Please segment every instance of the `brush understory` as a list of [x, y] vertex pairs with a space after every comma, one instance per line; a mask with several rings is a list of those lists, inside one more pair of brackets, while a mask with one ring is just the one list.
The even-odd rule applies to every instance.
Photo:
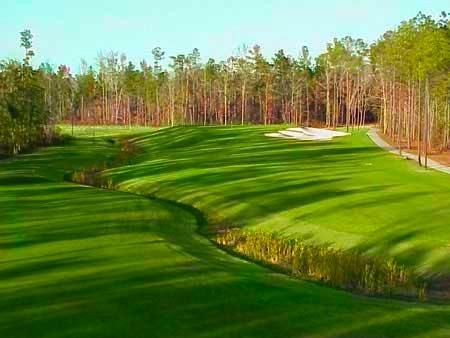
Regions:
[[[220, 243], [257, 261], [281, 267], [294, 275], [369, 294], [390, 294], [414, 280], [410, 274], [425, 276], [445, 275], [448, 271], [448, 231], [439, 212], [429, 214], [421, 232], [416, 222], [424, 221], [423, 211], [446, 207], [449, 190], [445, 188], [446, 176], [420, 170], [414, 165], [385, 154], [367, 142], [362, 133], [346, 139], [326, 144], [303, 144], [265, 139], [260, 135], [276, 128], [178, 128], [149, 133], [143, 130], [130, 130], [129, 143], [112, 141], [114, 130], [96, 130], [96, 137], [83, 135], [67, 144], [2, 162], [0, 177], [0, 336], [7, 337], [255, 337], [448, 337], [450, 333], [450, 306], [363, 297], [282, 275], [223, 253], [204, 237], [197, 234], [198, 225], [217, 235]], [[118, 191], [100, 190], [63, 182], [71, 171], [73, 180]], [[406, 181], [416, 193], [409, 200], [409, 210], [402, 210]], [[342, 267], [355, 259], [357, 263], [350, 280]], [[209, 226], [200, 222], [190, 205], [200, 210], [208, 217]], [[348, 205], [358, 200], [358, 212], [372, 217], [366, 220]], [[237, 223], [244, 229], [222, 230]], [[427, 204], [432, 193], [439, 203]]]

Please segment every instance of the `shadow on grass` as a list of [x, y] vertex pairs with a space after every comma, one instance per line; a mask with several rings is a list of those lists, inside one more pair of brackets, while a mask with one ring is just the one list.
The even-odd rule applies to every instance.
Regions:
[[[60, 337], [271, 337], [447, 337], [450, 332], [450, 307], [388, 301], [361, 297], [289, 278], [232, 257], [218, 250], [204, 238], [195, 234], [197, 227], [204, 224], [204, 218], [189, 207], [160, 200], [151, 200], [125, 193], [102, 191], [59, 183], [61, 168], [75, 167], [89, 161], [89, 154], [69, 147], [45, 155], [49, 163], [23, 160], [0, 170], [0, 174], [16, 172], [15, 184], [0, 185], [0, 336], [5, 338]], [[20, 174], [34, 172], [36, 166], [44, 165], [35, 174], [40, 176], [50, 165], [55, 167], [45, 175], [56, 182], [48, 182], [39, 178], [21, 182]], [[323, 191], [327, 191], [326, 185], [334, 182], [324, 182]], [[145, 192], [146, 186], [135, 186]], [[248, 188], [246, 199], [252, 199]], [[221, 182], [223, 189], [227, 182]]]
[[[301, 336], [316, 337], [410, 337], [422, 335], [445, 336], [449, 329], [450, 308], [380, 300], [354, 296], [346, 293], [291, 279], [229, 256], [216, 249], [205, 239], [194, 233], [200, 217], [191, 214], [190, 209], [164, 201], [147, 200], [124, 193], [61, 186], [60, 190], [37, 185], [18, 197], [18, 202], [26, 202], [27, 197], [46, 195], [47, 202], [54, 201], [51, 214], [46, 210], [36, 211], [14, 229], [16, 235], [37, 239], [25, 247], [8, 247], [6, 257], [0, 255], [0, 313], [0, 332], [3, 337], [99, 337], [189, 337], [297, 337]], [[108, 227], [112, 230], [102, 234], [102, 227]], [[14, 225], [2, 223], [1, 229]], [[127, 217], [120, 217], [124, 211]]]
[[[384, 255], [388, 253], [413, 268], [423, 268], [429, 273], [437, 270], [450, 274], [450, 265], [444, 262], [450, 258], [450, 237], [445, 216], [431, 217], [437, 209], [446, 211], [450, 205], [450, 189], [443, 184], [443, 178], [434, 173], [424, 176], [419, 169], [384, 152], [373, 145], [363, 132], [356, 132], [355, 136], [328, 142], [299, 143], [288, 140], [270, 140], [263, 133], [281, 128], [275, 127], [199, 128], [181, 127], [158, 131], [149, 135], [139, 136], [132, 141], [143, 150], [133, 166], [125, 166], [111, 170], [106, 173], [121, 189], [145, 195], [149, 194], [190, 205], [202, 211], [213, 225], [224, 226], [259, 227], [303, 235], [314, 232], [316, 241], [331, 243], [344, 248], [357, 248], [363, 251]], [[410, 229], [412, 223], [423, 225], [417, 231]], [[440, 196], [438, 206], [434, 207], [436, 196]], [[443, 245], [435, 245], [442, 241]]]

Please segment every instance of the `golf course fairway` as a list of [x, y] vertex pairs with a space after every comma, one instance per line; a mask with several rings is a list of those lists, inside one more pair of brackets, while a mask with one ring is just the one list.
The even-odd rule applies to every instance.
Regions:
[[[78, 138], [0, 163], [0, 338], [61, 337], [395, 337], [450, 337], [450, 305], [364, 297], [289, 277], [229, 255], [216, 248], [201, 232], [210, 232], [217, 226], [249, 227], [308, 237], [311, 241], [326, 242], [343, 248], [357, 248], [370, 254], [389, 256], [425, 274], [445, 274], [449, 272], [450, 229], [444, 216], [450, 205], [450, 176], [421, 169], [415, 164], [385, 153], [372, 144], [363, 131], [327, 143], [303, 143], [265, 138], [264, 134], [277, 131], [279, 127], [187, 128], [181, 127], [156, 131], [134, 130], [119, 133], [98, 131], [95, 137], [77, 128]], [[64, 182], [65, 173], [114, 159], [120, 150], [119, 143], [111, 141], [115, 136], [128, 138], [140, 150], [132, 163], [107, 170], [104, 175], [112, 179], [118, 191], [103, 190]]]

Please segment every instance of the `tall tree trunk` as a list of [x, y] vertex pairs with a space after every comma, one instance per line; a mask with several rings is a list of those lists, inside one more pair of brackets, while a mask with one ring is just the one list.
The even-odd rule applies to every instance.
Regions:
[[330, 93], [330, 79], [328, 65], [326, 67], [326, 124], [327, 128], [330, 128], [331, 126], [331, 112]]
[[246, 108], [246, 82], [245, 80], [242, 86], [241, 99], [242, 103], [241, 110], [241, 125], [244, 125], [244, 120]]

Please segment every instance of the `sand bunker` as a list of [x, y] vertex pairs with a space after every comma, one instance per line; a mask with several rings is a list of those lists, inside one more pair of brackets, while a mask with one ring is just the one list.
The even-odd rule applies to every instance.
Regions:
[[277, 133], [270, 133], [265, 135], [268, 137], [290, 139], [294, 139], [302, 141], [330, 141], [336, 137], [341, 137], [349, 135], [348, 133], [336, 131], [325, 129], [314, 128], [304, 127], [299, 128], [290, 128], [286, 130], [281, 131]]

